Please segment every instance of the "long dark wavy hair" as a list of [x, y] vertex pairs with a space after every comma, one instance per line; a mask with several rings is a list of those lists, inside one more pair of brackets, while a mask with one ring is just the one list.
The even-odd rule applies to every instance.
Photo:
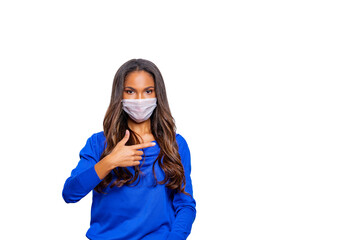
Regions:
[[[123, 97], [124, 85], [125, 80], [128, 74], [135, 71], [146, 71], [152, 76], [155, 84], [155, 90], [157, 101], [157, 106], [150, 117], [151, 121], [151, 131], [160, 148], [159, 154], [153, 164], [152, 168], [155, 179], [155, 184], [165, 184], [170, 189], [189, 195], [191, 195], [184, 190], [186, 182], [184, 174], [184, 170], [178, 150], [178, 145], [176, 141], [176, 128], [174, 119], [171, 114], [166, 93], [165, 85], [161, 73], [155, 64], [150, 61], [143, 59], [131, 59], [122, 65], [118, 70], [115, 75], [113, 83], [110, 103], [103, 122], [104, 134], [106, 138], [107, 145], [100, 157], [100, 160], [109, 154], [117, 144], [125, 135], [126, 128], [130, 133], [129, 139], [126, 145], [132, 145], [142, 143], [138, 140], [142, 137], [128, 127], [128, 116], [126, 112], [122, 110], [122, 105], [121, 101]], [[95, 188], [95, 192], [104, 193], [104, 189], [113, 181], [110, 188], [133, 184], [138, 178], [141, 173], [139, 166], [133, 166], [134, 170], [134, 175], [126, 168], [120, 167], [114, 168]], [[158, 182], [154, 169], [156, 161], [165, 174], [165, 178]]]

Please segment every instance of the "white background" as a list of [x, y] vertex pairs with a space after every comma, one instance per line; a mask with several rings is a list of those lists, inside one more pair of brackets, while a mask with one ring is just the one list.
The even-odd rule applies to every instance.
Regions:
[[2, 1], [0, 7], [1, 43], [0, 47], [1, 147], [1, 239], [85, 239], [85, 233], [89, 227], [91, 194], [74, 204], [65, 204], [61, 195], [64, 182], [79, 160], [79, 152], [90, 135], [102, 130], [102, 122], [109, 103], [113, 78], [120, 65], [132, 58], [143, 58], [153, 61], [163, 74], [172, 113], [177, 122], [177, 131], [185, 137], [191, 150], [193, 191], [197, 204], [197, 215], [189, 239], [291, 240], [300, 239], [360, 239], [361, 210], [360, 173], [361, 116], [360, 112], [361, 18], [358, 1], [155, 1]]

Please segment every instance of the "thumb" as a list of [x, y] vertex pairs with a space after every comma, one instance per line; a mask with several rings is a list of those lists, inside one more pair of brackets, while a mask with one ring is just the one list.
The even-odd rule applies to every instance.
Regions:
[[125, 132], [125, 136], [123, 138], [118, 144], [125, 145], [126, 143], [129, 139], [129, 134], [130, 136], [129, 130], [126, 130]]

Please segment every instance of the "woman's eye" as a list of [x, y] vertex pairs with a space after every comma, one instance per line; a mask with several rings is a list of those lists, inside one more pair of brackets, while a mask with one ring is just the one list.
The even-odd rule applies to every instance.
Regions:
[[[131, 92], [134, 92], [132, 90], [126, 90], [126, 93], [131, 94]], [[129, 93], [130, 92], [130, 93]]]
[[152, 90], [148, 90], [146, 91], [148, 94], [152, 93]]

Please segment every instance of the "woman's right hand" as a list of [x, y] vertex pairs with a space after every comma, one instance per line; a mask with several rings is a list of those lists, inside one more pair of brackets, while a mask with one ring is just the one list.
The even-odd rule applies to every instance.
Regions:
[[112, 162], [115, 167], [122, 167], [135, 166], [140, 164], [140, 160], [142, 159], [143, 151], [138, 150], [136, 149], [140, 149], [150, 147], [155, 145], [155, 143], [153, 142], [142, 143], [140, 144], [128, 146], [124, 144], [129, 140], [129, 130], [126, 130], [126, 132], [124, 138], [120, 141], [117, 144], [110, 154], [107, 157], [109, 156], [110, 161]]
[[136, 150], [149, 147], [156, 145], [154, 142], [149, 142], [135, 145], [127, 146], [125, 145], [129, 138], [129, 130], [126, 131], [124, 138], [119, 142], [117, 144], [112, 151], [112, 152], [105, 157], [97, 163], [96, 163], [94, 167], [97, 174], [100, 179], [102, 179], [107, 176], [108, 173], [117, 167], [123, 167], [134, 166], [139, 165], [142, 158], [143, 151]]

